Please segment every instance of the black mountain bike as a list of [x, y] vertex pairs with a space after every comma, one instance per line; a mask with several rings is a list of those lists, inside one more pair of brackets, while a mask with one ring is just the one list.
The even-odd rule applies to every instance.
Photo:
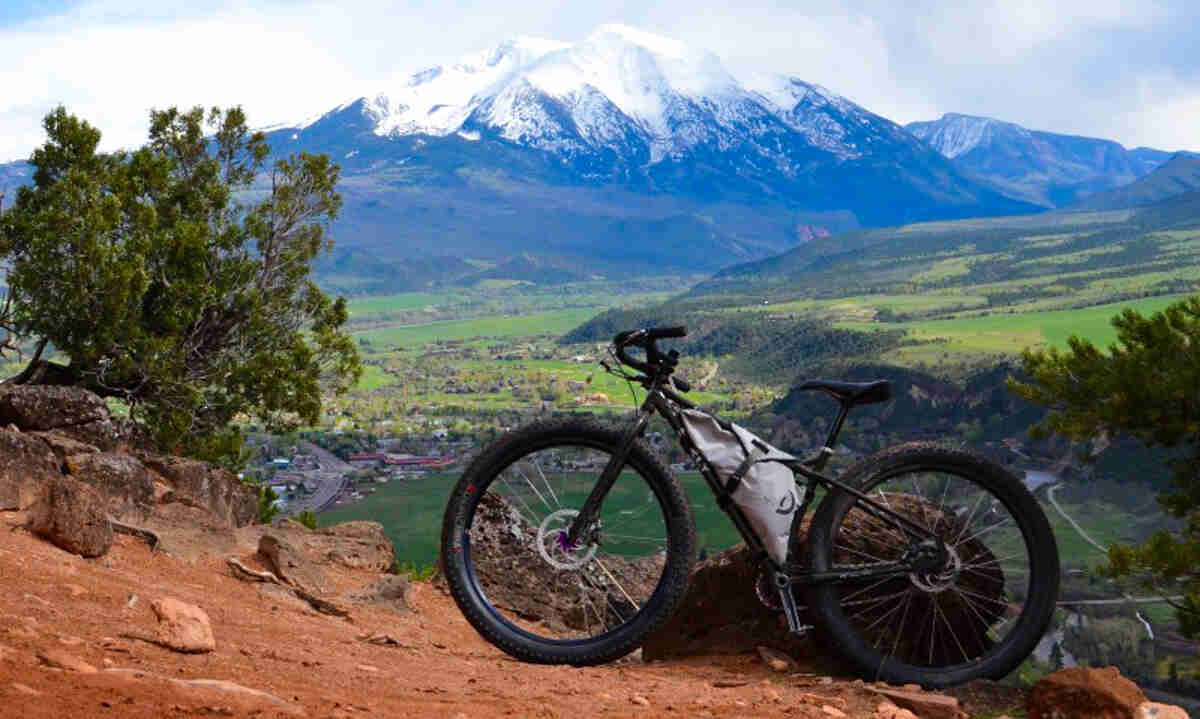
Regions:
[[[763, 560], [759, 597], [781, 608], [793, 633], [807, 630], [806, 618], [867, 678], [937, 687], [1008, 674], [1032, 651], [1050, 623], [1058, 592], [1059, 560], [1055, 538], [1037, 501], [1012, 473], [974, 454], [929, 443], [905, 443], [863, 459], [836, 478], [822, 472], [850, 408], [890, 399], [888, 382], [808, 381], [799, 387], [827, 393], [841, 405], [822, 449], [812, 458], [784, 462], [794, 472], [799, 508], [795, 511], [786, 562], [774, 560], [731, 495], [733, 483], [721, 478], [684, 431], [682, 413], [696, 406], [679, 395], [691, 387], [674, 373], [679, 353], [659, 351], [658, 339], [684, 337], [684, 328], [652, 328], [618, 334], [609, 351], [618, 362], [604, 368], [648, 390], [629, 427], [622, 431], [585, 418], [539, 422], [500, 436], [473, 461], [453, 491], [445, 512], [441, 544], [444, 574], [455, 601], [473, 626], [493, 644], [522, 661], [586, 665], [608, 662], [629, 653], [671, 616], [686, 591], [696, 549], [694, 518], [680, 483], [643, 438], [651, 414], [658, 413], [672, 429], [750, 549]], [[805, 536], [800, 533], [801, 520], [817, 496], [821, 497]]]

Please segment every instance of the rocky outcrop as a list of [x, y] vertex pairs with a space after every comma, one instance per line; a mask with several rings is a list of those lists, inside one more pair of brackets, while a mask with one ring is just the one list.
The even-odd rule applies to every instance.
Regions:
[[[760, 565], [749, 550], [740, 545], [698, 563], [693, 570], [689, 588], [679, 609], [670, 620], [647, 640], [642, 649], [647, 659], [673, 658], [699, 654], [751, 652], [759, 645], [777, 649], [793, 657], [811, 654], [814, 650], [809, 640], [791, 635], [780, 610], [766, 607], [757, 595], [761, 592], [774, 606], [778, 606], [777, 590], [760, 576]], [[980, 608], [969, 606], [947, 591], [938, 601], [938, 611], [960, 632], [950, 636], [909, 632], [890, 643], [903, 653], [909, 643], [930, 647], [936, 658], [950, 663], [962, 652], [956, 641], [987, 642], [983, 632], [991, 620], [997, 619], [1004, 604], [997, 603], [991, 617], [983, 617]], [[855, 562], [858, 556], [893, 557], [897, 546], [904, 546], [907, 540], [899, 530], [860, 511], [850, 512], [839, 536], [839, 547], [852, 554], [841, 559]], [[985, 569], [959, 575], [957, 582], [977, 596], [993, 598], [1004, 596], [1004, 577], [986, 546], [978, 540], [970, 540], [958, 547], [964, 561]], [[914, 495], [889, 495], [891, 509], [941, 526], [944, 537], [961, 535], [961, 520], [946, 510]], [[874, 583], [861, 598], [898, 596], [910, 587], [908, 576]], [[863, 602], [868, 607], [857, 611], [865, 625], [885, 628], [891, 602]], [[807, 535], [807, 520], [799, 527], [800, 537]], [[798, 591], [796, 600], [803, 613], [804, 598]], [[973, 626], [981, 634], [972, 638], [968, 633]], [[846, 591], [865, 592], [860, 586]]]
[[144, 521], [153, 509], [155, 494], [153, 481], [145, 466], [132, 456], [96, 451], [68, 456], [64, 461], [64, 466], [72, 476], [95, 487], [105, 499], [110, 514], [117, 519], [138, 522]]
[[1027, 709], [1028, 719], [1180, 719], [1188, 716], [1182, 708], [1148, 701], [1138, 686], [1120, 674], [1117, 667], [1100, 668], [1070, 668], [1053, 673], [1033, 686]]
[[98, 557], [106, 553], [112, 545], [113, 531], [107, 517], [104, 500], [95, 489], [88, 485], [68, 477], [59, 476], [48, 479], [41, 484], [41, 491], [37, 499], [30, 508], [27, 525], [31, 532], [44, 537], [62, 549], [86, 557]]
[[51, 479], [62, 476], [61, 467], [52, 451], [36, 436], [18, 431], [0, 429], [0, 511], [26, 508], [35, 500], [37, 487]]
[[292, 586], [314, 595], [326, 594], [328, 590], [328, 581], [318, 566], [307, 558], [283, 537], [275, 533], [269, 533], [262, 536], [258, 546], [258, 551], [273, 572], [282, 580]]
[[350, 521], [322, 529], [317, 533], [328, 546], [326, 553], [326, 559], [352, 569], [362, 569], [382, 572], [390, 570], [395, 561], [395, 553], [391, 540], [380, 523], [372, 521]]
[[60, 386], [28, 386], [16, 385], [0, 389], [0, 424], [6, 425], [13, 424], [27, 431], [50, 430], [88, 424], [109, 419], [110, 415], [104, 400], [93, 393], [81, 388]]
[[243, 485], [227, 470], [202, 462], [186, 458], [142, 454], [146, 466], [166, 480], [173, 490], [171, 494], [163, 498], [163, 502], [178, 501], [203, 507], [228, 526], [243, 526], [253, 521], [257, 514], [257, 501], [253, 492], [245, 491]]
[[239, 527], [253, 522], [257, 515], [257, 498], [253, 489], [242, 484], [231, 472], [199, 461], [153, 454], [143, 431], [130, 421], [111, 417], [104, 400], [85, 390], [68, 386], [0, 386], [0, 510], [25, 509], [34, 501], [39, 487], [49, 479], [67, 475], [94, 486], [104, 499], [109, 515], [124, 522], [152, 522], [157, 517], [167, 525], [184, 524], [223, 528]]
[[700, 561], [693, 570], [688, 590], [679, 609], [663, 627], [648, 637], [643, 646], [643, 656], [647, 661], [705, 654], [731, 654], [753, 652], [759, 646], [771, 647], [791, 656], [810, 655], [811, 648], [807, 640], [791, 635], [781, 612], [767, 607], [758, 599], [755, 584], [761, 566], [743, 544]]

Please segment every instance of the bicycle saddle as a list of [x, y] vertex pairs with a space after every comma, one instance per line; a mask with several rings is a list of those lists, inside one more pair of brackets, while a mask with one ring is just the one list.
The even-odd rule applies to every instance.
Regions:
[[852, 382], [821, 380], [808, 380], [794, 388], [800, 390], [817, 390], [825, 392], [843, 404], [854, 405], [863, 405], [888, 401], [891, 397], [890, 384], [889, 380], [880, 380], [869, 382]]

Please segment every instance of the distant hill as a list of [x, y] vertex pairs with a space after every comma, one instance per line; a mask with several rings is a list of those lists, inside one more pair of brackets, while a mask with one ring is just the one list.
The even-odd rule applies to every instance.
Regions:
[[1118, 209], [1155, 205], [1195, 190], [1200, 190], [1200, 156], [1181, 154], [1174, 156], [1148, 175], [1128, 185], [1084, 198], [1076, 205], [1080, 209], [1091, 209], [1095, 210]]
[[958, 169], [975, 178], [989, 183], [1008, 195], [1046, 207], [1062, 207], [1075, 204], [1081, 198], [1130, 183], [1146, 175], [1171, 157], [1171, 153], [1149, 148], [1127, 149], [1115, 141], [1030, 130], [1012, 123], [989, 118], [950, 113], [935, 121], [910, 123], [906, 128], [953, 162]]
[[[931, 223], [849, 233], [813, 241], [774, 258], [727, 268], [694, 288], [689, 299], [710, 304], [770, 301], [771, 305], [805, 299], [832, 299], [883, 295], [933, 298], [941, 314], [975, 308], [983, 312], [1029, 304], [1067, 308], [1200, 289], [1200, 230], [1200, 204], [1200, 191], [1196, 191], [1135, 211], [1054, 212], [1030, 217]], [[897, 314], [922, 317], [921, 302], [911, 302]]]

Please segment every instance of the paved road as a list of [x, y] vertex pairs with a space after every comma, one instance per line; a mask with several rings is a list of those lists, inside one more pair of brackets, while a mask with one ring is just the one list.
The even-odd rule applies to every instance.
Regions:
[[322, 511], [332, 505], [339, 493], [349, 487], [348, 473], [352, 471], [354, 467], [323, 448], [310, 442], [300, 441], [297, 448], [302, 452], [314, 455], [317, 459], [320, 470], [317, 491], [292, 504], [288, 509], [297, 512], [304, 510]]

